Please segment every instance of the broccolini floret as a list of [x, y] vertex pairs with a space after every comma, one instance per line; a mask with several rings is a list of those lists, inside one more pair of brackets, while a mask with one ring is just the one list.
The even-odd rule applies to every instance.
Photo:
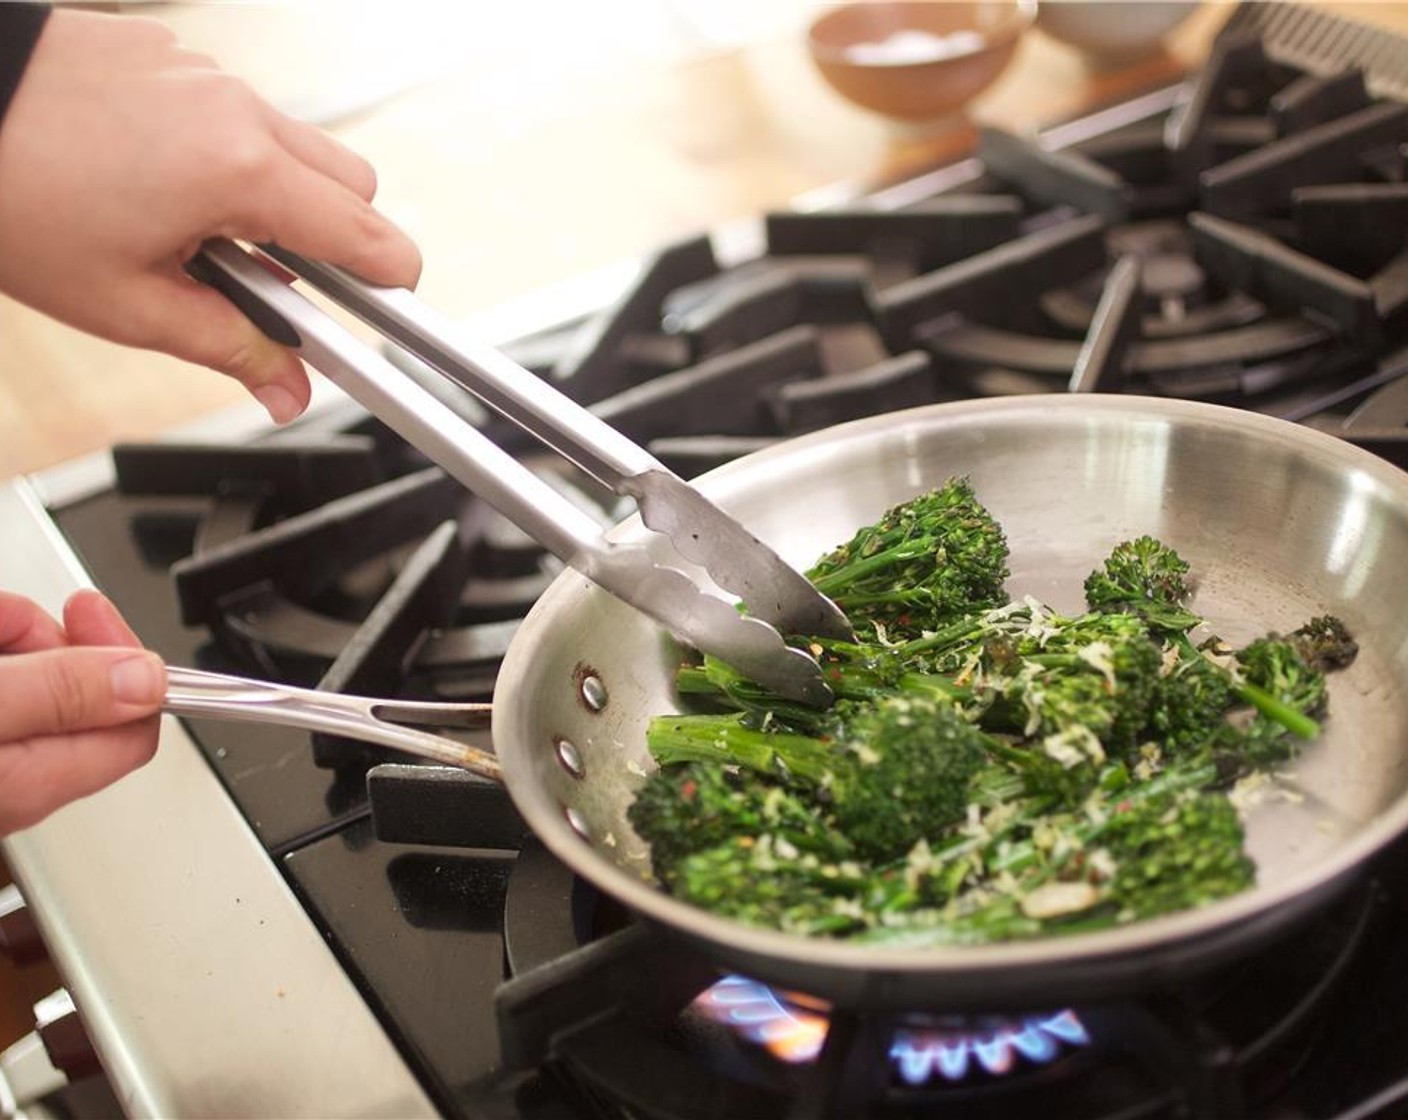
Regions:
[[1304, 661], [1295, 641], [1269, 636], [1254, 641], [1235, 655], [1242, 681], [1232, 687], [1255, 707], [1257, 714], [1237, 735], [1224, 736], [1221, 744], [1225, 752], [1239, 759], [1242, 772], [1287, 761], [1297, 753], [1300, 740], [1308, 740], [1318, 733], [1317, 717], [1324, 711], [1328, 695], [1325, 674]]
[[937, 628], [954, 615], [1006, 602], [1008, 548], [1002, 529], [977, 499], [967, 478], [954, 478], [941, 487], [887, 511], [879, 521], [860, 530], [851, 540], [820, 559], [806, 574], [821, 591], [836, 600], [854, 623], [873, 622], [900, 635]]
[[1334, 616], [1325, 615], [1313, 618], [1290, 635], [1290, 639], [1296, 647], [1301, 658], [1308, 666], [1323, 672], [1346, 667], [1353, 662], [1358, 652], [1358, 645], [1342, 621]]
[[674, 888], [678, 896], [708, 909], [746, 923], [806, 935], [846, 936], [865, 928], [888, 906], [890, 898], [904, 888], [899, 878], [876, 873], [870, 866], [854, 861], [829, 862], [811, 853], [798, 852], [768, 835], [755, 841], [742, 837], [690, 854], [679, 866]]
[[[909, 945], [960, 944], [1102, 928], [1209, 902], [1249, 885], [1244, 873], [1250, 866], [1240, 849], [1241, 827], [1229, 802], [1219, 794], [1200, 794], [1216, 774], [1212, 765], [1179, 764], [1146, 781], [1133, 781], [1118, 764], [1101, 777], [1111, 797], [1095, 805], [1009, 818], [1000, 835], [938, 849], [927, 860], [911, 906], [890, 904], [856, 939]], [[1139, 907], [1124, 905], [1128, 891], [1147, 896]], [[1177, 853], [1159, 849], [1158, 843], [1178, 845]]]
[[1013, 642], [1002, 667], [1007, 671], [987, 675], [979, 689], [993, 692], [996, 700], [980, 720], [986, 729], [1014, 731], [1044, 744], [1052, 757], [1066, 757], [1069, 766], [1076, 766], [1078, 752], [1097, 765], [1112, 756], [1128, 755], [1137, 745], [1147, 722], [1162, 657], [1142, 621], [1135, 616], [1090, 614], [1071, 619], [1047, 613], [1040, 624]]
[[[1189, 566], [1173, 549], [1151, 537], [1144, 536], [1116, 545], [1100, 570], [1091, 573], [1084, 584], [1088, 604], [1095, 610], [1130, 613], [1144, 619], [1154, 634], [1167, 636], [1187, 658], [1198, 654], [1186, 632], [1203, 621], [1182, 605], [1191, 590], [1186, 578]], [[1274, 689], [1266, 689], [1253, 678], [1232, 674], [1232, 690], [1243, 701], [1302, 740], [1314, 738], [1319, 727], [1295, 699], [1283, 700]], [[1337, 621], [1329, 618], [1315, 620], [1304, 628], [1306, 647], [1345, 652], [1352, 641]]]
[[1325, 675], [1303, 660], [1295, 643], [1289, 640], [1268, 636], [1255, 640], [1235, 655], [1245, 681], [1263, 690], [1306, 716], [1315, 716], [1323, 711], [1327, 696]]
[[1123, 921], [1195, 908], [1244, 890], [1254, 884], [1255, 867], [1242, 848], [1244, 836], [1238, 813], [1224, 794], [1188, 791], [1151, 799], [1123, 811], [1116, 811], [1103, 831], [1100, 840], [1110, 854], [1115, 870], [1110, 893]]
[[844, 834], [835, 829], [819, 808], [780, 783], [766, 781], [752, 774], [745, 778], [718, 766], [690, 763], [659, 769], [646, 780], [628, 810], [628, 818], [639, 835], [650, 842], [653, 867], [657, 878], [668, 884], [675, 882], [679, 865], [690, 853], [744, 837], [774, 836], [779, 844], [834, 860], [849, 858], [852, 848]]
[[901, 855], [922, 839], [937, 835], [963, 818], [970, 796], [970, 782], [985, 763], [984, 736], [950, 705], [908, 695], [896, 695], [860, 709], [850, 721], [841, 744], [845, 764], [837, 767], [828, 786], [836, 822], [864, 857], [883, 859]]
[[1195, 650], [1194, 655], [1175, 658], [1155, 680], [1150, 704], [1148, 731], [1167, 757], [1182, 757], [1198, 752], [1220, 733], [1225, 723], [1224, 715], [1236, 701], [1231, 676]]
[[1087, 576], [1084, 586], [1087, 602], [1092, 610], [1129, 613], [1144, 619], [1154, 630], [1184, 632], [1199, 623], [1201, 619], [1182, 605], [1192, 591], [1186, 579], [1190, 566], [1172, 549], [1148, 535], [1119, 544], [1105, 561], [1103, 567]]
[[962, 818], [968, 804], [970, 781], [986, 761], [983, 734], [950, 705], [920, 696], [897, 694], [870, 704], [846, 705], [833, 729], [835, 738], [823, 739], [751, 727], [744, 715], [657, 717], [647, 729], [647, 744], [662, 766], [685, 761], [744, 767], [757, 774], [815, 788], [842, 833], [861, 856], [882, 859], [900, 855], [923, 837], [936, 836]]

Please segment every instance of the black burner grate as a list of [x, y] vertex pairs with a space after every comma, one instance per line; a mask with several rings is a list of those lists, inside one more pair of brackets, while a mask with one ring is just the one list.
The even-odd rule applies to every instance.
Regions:
[[1387, 30], [1365, 26], [1332, 12], [1288, 3], [1241, 3], [1233, 12], [1222, 33], [1229, 37], [1257, 37], [1270, 57], [1323, 78], [1348, 70], [1357, 69], [1364, 71], [1369, 88], [1381, 96], [1408, 99], [1408, 39]]

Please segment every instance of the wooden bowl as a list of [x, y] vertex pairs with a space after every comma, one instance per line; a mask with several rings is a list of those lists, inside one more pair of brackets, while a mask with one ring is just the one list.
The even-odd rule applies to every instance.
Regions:
[[993, 83], [1010, 61], [1020, 37], [1036, 17], [1034, 0], [972, 0], [968, 2], [935, 2], [923, 0], [864, 0], [830, 8], [811, 23], [807, 37], [809, 53], [824, 79], [838, 93], [860, 107], [899, 121], [928, 122], [951, 114]]

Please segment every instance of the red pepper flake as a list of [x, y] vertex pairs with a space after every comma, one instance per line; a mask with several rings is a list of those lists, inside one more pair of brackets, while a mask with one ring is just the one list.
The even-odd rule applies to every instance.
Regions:
[[685, 782], [681, 789], [682, 796], [687, 800], [692, 800], [697, 792], [697, 782], [691, 778]]
[[897, 622], [902, 626], [908, 626], [911, 620], [909, 612], [906, 612], [897, 617]]
[[1115, 809], [1116, 812], [1124, 812], [1130, 810], [1132, 807], [1132, 802], [1127, 799], [1116, 804]]

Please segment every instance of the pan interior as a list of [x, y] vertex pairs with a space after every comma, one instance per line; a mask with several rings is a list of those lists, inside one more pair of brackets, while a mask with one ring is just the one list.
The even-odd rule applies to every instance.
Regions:
[[[1232, 409], [1136, 398], [1039, 397], [934, 406], [851, 424], [780, 446], [706, 475], [699, 487], [800, 568], [887, 508], [955, 475], [966, 475], [1009, 536], [1013, 596], [1030, 594], [1066, 612], [1083, 609], [1083, 580], [1117, 542], [1148, 532], [1175, 547], [1190, 563], [1197, 583], [1192, 605], [1220, 635], [1239, 643], [1267, 630], [1288, 631], [1316, 614], [1337, 613], [1361, 642], [1356, 664], [1330, 677], [1330, 712], [1320, 739], [1245, 809], [1250, 851], [1258, 865], [1258, 889], [1201, 912], [1142, 924], [1149, 927], [1229, 921], [1338, 873], [1403, 827], [1408, 736], [1408, 631], [1403, 558], [1408, 555], [1408, 476], [1327, 436]], [[569, 864], [640, 910], [724, 942], [757, 933], [684, 906], [649, 885], [648, 853], [626, 823], [625, 810], [651, 762], [642, 733], [651, 716], [677, 709], [671, 678], [681, 650], [655, 624], [571, 572], [559, 578], [525, 622], [504, 665], [495, 702], [495, 738], [513, 796], [533, 829]], [[599, 712], [581, 700], [583, 676], [598, 676], [609, 699]], [[1060, 939], [1074, 953], [1113, 945], [1096, 934]], [[652, 540], [630, 521], [615, 531], [622, 539]], [[562, 761], [564, 740], [580, 760], [580, 777]], [[930, 950], [933, 959], [1004, 948]]]

